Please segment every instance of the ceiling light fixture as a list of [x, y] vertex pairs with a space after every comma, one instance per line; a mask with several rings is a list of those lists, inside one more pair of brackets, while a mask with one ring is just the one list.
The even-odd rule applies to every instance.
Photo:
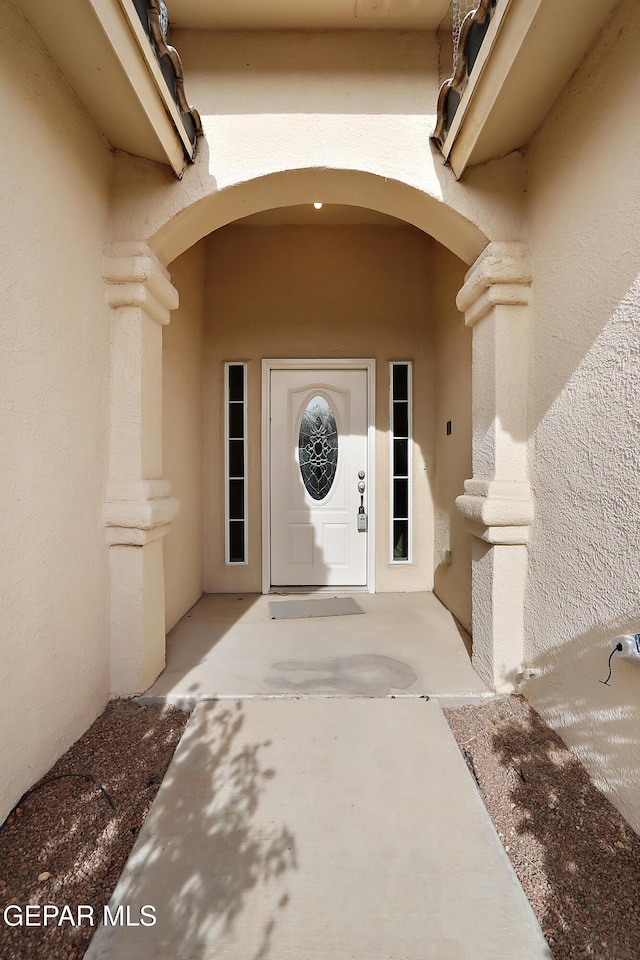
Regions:
[[323, 205], [323, 203], [321, 202], [314, 202], [314, 204], [313, 205], [316, 210], [318, 210], [322, 209]]

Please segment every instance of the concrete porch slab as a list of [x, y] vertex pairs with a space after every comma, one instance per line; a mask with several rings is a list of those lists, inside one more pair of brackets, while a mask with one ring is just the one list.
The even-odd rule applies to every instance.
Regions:
[[167, 667], [156, 683], [148, 690], [143, 700], [192, 703], [202, 699], [289, 696], [427, 696], [479, 699], [491, 694], [472, 668], [470, 659], [453, 617], [431, 592], [400, 594], [357, 594], [357, 601], [366, 615], [297, 620], [271, 620], [268, 604], [274, 597], [255, 595], [205, 595], [172, 630], [167, 639]]
[[138, 922], [143, 905], [154, 907], [156, 925], [100, 927], [84, 960], [428, 960], [549, 960], [552, 956], [437, 703], [431, 699], [353, 699], [259, 700], [200, 704], [195, 710], [113, 896], [110, 909]]

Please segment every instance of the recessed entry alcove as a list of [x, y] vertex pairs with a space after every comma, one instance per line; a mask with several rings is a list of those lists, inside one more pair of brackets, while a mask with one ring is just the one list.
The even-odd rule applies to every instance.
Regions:
[[[167, 629], [171, 628], [202, 593], [260, 592], [287, 585], [287, 577], [271, 582], [271, 561], [282, 537], [269, 513], [281, 487], [297, 483], [301, 501], [288, 520], [293, 571], [313, 557], [315, 571], [299, 586], [322, 587], [334, 582], [323, 568], [347, 561], [363, 544], [363, 572], [341, 582], [374, 592], [434, 591], [467, 628], [471, 620], [471, 541], [454, 503], [471, 473], [471, 333], [455, 303], [467, 266], [432, 237], [399, 219], [365, 208], [326, 203], [318, 211], [312, 202], [263, 211], [215, 230], [168, 265], [181, 302], [163, 333], [163, 471], [182, 507], [164, 544]], [[322, 529], [309, 532], [311, 514], [321, 507], [336, 507]], [[355, 525], [350, 545], [341, 534], [347, 515]], [[279, 400], [278, 360], [288, 370]], [[359, 506], [365, 507], [367, 529], [357, 532]], [[440, 564], [443, 550], [451, 550], [451, 565]], [[446, 436], [446, 422], [456, 421], [455, 436]]]

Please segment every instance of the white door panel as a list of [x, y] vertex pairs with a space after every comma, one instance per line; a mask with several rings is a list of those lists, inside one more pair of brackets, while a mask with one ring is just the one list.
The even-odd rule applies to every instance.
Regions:
[[358, 489], [358, 472], [367, 470], [367, 370], [316, 368], [303, 370], [270, 370], [271, 585], [367, 585], [367, 534], [356, 530], [360, 496]]

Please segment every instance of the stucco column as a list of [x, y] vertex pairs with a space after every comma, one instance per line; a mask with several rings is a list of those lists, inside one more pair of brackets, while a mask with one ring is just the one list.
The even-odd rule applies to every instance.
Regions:
[[455, 501], [473, 538], [472, 572], [473, 664], [485, 681], [497, 691], [513, 690], [522, 667], [524, 628], [524, 596], [527, 572], [527, 541], [534, 512], [527, 470], [527, 444], [528, 308], [532, 278], [526, 244], [514, 242], [491, 242], [468, 272], [457, 298], [457, 306], [465, 315], [465, 323], [473, 329], [473, 479], [465, 481], [465, 493]]
[[111, 314], [109, 479], [105, 509], [106, 538], [110, 548], [111, 603], [111, 692], [117, 695], [129, 695], [146, 690], [165, 666], [165, 623], [162, 539], [178, 511], [178, 501], [170, 495], [170, 485], [162, 476], [162, 327], [170, 321], [170, 311], [178, 306], [178, 295], [166, 271], [145, 243], [132, 242], [112, 245], [107, 252], [104, 275]]

